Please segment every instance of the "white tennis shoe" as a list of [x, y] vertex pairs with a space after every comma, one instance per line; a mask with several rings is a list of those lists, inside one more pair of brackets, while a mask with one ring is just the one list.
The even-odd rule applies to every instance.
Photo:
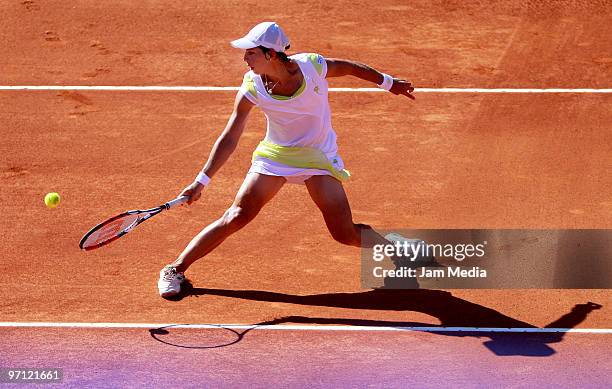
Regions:
[[158, 287], [160, 296], [165, 298], [175, 296], [179, 294], [181, 289], [181, 285], [185, 278], [184, 273], [177, 272], [176, 268], [171, 265], [166, 265], [160, 272], [160, 276], [158, 282]]

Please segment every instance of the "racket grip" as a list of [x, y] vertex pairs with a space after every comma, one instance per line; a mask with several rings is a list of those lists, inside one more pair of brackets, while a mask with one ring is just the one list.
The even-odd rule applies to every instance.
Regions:
[[168, 202], [164, 205], [164, 208], [167, 210], [178, 205], [180, 205], [187, 202], [189, 197], [187, 196], [182, 196]]

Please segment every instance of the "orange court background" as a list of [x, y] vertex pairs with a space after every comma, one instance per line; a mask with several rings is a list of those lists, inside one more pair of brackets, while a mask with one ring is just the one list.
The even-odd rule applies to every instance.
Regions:
[[[608, 94], [533, 94], [419, 93], [418, 88], [610, 88], [612, 84], [612, 7], [609, 1], [332, 1], [144, 1], [14, 1], [4, 5], [0, 86], [238, 86], [246, 69], [241, 52], [228, 44], [262, 20], [276, 20], [291, 38], [291, 53], [306, 52], [356, 60], [414, 83], [416, 101], [382, 93], [330, 92], [333, 121], [343, 159], [354, 178], [345, 185], [356, 221], [378, 228], [612, 228], [612, 96]], [[196, 176], [231, 112], [235, 92], [1, 90], [0, 94], [2, 213], [2, 297], [0, 301], [3, 322], [223, 323], [254, 324], [289, 318], [278, 323], [392, 325], [402, 323], [488, 327], [545, 326], [558, 320], [574, 328], [609, 329], [612, 298], [610, 290], [492, 290], [410, 291], [389, 295], [360, 290], [359, 249], [339, 245], [330, 237], [320, 214], [302, 186], [287, 185], [253, 222], [188, 271], [195, 294], [174, 302], [160, 299], [155, 288], [160, 268], [173, 260], [194, 235], [228, 208], [249, 166], [251, 153], [265, 132], [265, 118], [255, 109], [238, 148], [195, 205], [163, 213], [108, 247], [86, 253], [78, 250], [80, 236], [101, 220], [128, 209], [152, 207], [173, 198]], [[605, 385], [611, 369], [604, 348], [587, 356], [589, 347], [611, 345], [609, 333], [574, 341], [575, 334], [543, 343], [558, 343], [553, 362], [495, 360], [483, 345], [473, 346], [474, 339], [407, 333], [346, 338], [325, 334], [326, 344], [311, 351], [308, 368], [295, 358], [279, 358], [277, 363], [290, 365], [296, 381], [273, 375], [261, 363], [278, 342], [300, 354], [322, 338], [301, 332], [290, 335], [255, 335], [240, 342], [245, 354], [221, 348], [213, 356], [162, 345], [141, 330], [118, 330], [110, 338], [104, 331], [19, 329], [3, 328], [1, 366], [46, 365], [51, 360], [65, 365], [67, 384], [102, 386], [109, 379], [134, 385], [165, 381], [149, 381], [141, 370], [165, 368], [158, 358], [171, 348], [170, 365], [211, 358], [201, 374], [191, 369], [188, 378], [208, 377], [214, 384], [258, 383], [247, 371], [258, 372], [264, 384], [359, 386], [404, 386], [421, 381], [412, 370], [399, 378], [377, 372], [370, 381], [358, 379], [376, 349], [380, 356], [405, 340], [421, 369], [457, 375], [462, 363], [475, 360], [461, 382], [465, 386], [491, 384], [510, 385], [521, 377], [532, 383], [580, 384], [567, 370], [568, 366], [587, 366], [592, 385]], [[334, 343], [349, 365], [361, 346], [367, 351], [351, 369], [333, 361]], [[592, 301], [603, 307], [565, 321], [573, 307]], [[475, 378], [479, 371], [501, 366], [508, 373], [488, 381]], [[54, 190], [63, 197], [59, 208], [45, 209], [42, 197]], [[331, 80], [330, 87], [372, 87], [359, 80], [345, 78]], [[233, 375], [219, 367], [231, 359], [242, 367]], [[116, 337], [138, 345], [123, 350]], [[106, 363], [112, 358], [127, 361], [124, 367]], [[168, 381], [171, 386], [184, 386], [197, 381]], [[183, 344], [199, 344], [184, 333]], [[331, 370], [313, 368], [324, 360]], [[463, 361], [455, 351], [467, 346]], [[84, 346], [70, 349], [69, 338]], [[431, 386], [448, 382], [438, 376]], [[50, 357], [58, 346], [60, 359]], [[82, 372], [90, 366], [93, 378]]]

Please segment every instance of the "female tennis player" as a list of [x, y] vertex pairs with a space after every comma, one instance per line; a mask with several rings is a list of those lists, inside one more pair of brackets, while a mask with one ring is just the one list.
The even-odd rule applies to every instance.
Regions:
[[189, 204], [199, 199], [204, 188], [233, 152], [245, 127], [246, 120], [253, 107], [260, 107], [267, 119], [267, 134], [253, 154], [252, 165], [230, 208], [217, 220], [203, 229], [188, 245], [175, 261], [161, 270], [158, 285], [160, 296], [169, 297], [178, 294], [186, 271], [195, 261], [209, 253], [231, 235], [249, 223], [286, 183], [305, 184], [311, 197], [321, 211], [332, 237], [340, 243], [361, 247], [370, 247], [378, 243], [386, 244], [391, 243], [365, 224], [354, 224], [350, 207], [342, 183], [349, 175], [338, 152], [335, 133], [331, 124], [327, 78], [351, 75], [374, 83], [396, 95], [402, 95], [414, 100], [412, 83], [376, 71], [367, 65], [347, 60], [325, 58], [317, 54], [298, 54], [287, 57], [285, 51], [290, 47], [288, 38], [277, 23], [265, 22], [257, 25], [242, 38], [232, 41], [232, 46], [244, 50], [244, 60], [250, 68], [235, 99], [234, 109], [224, 130], [217, 140], [205, 165], [194, 181], [182, 191], [181, 195], [189, 197]]

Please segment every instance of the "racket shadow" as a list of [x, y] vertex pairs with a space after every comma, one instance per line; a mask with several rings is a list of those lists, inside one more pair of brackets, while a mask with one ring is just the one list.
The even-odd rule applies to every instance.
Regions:
[[238, 330], [239, 329], [225, 327], [222, 325], [210, 325], [210, 328], [206, 329], [199, 329], [200, 333], [203, 331], [223, 331], [227, 337], [228, 334], [230, 339], [204, 345], [202, 344], [182, 344], [177, 340], [173, 340], [172, 336], [174, 330], [188, 328], [189, 324], [175, 324], [148, 330], [150, 335], [155, 340], [163, 344], [179, 348], [190, 349], [214, 349], [226, 347], [234, 345], [242, 341], [247, 333], [261, 326], [272, 325], [283, 323], [285, 319], [274, 319], [272, 320], [263, 322], [256, 324], [251, 328]]

